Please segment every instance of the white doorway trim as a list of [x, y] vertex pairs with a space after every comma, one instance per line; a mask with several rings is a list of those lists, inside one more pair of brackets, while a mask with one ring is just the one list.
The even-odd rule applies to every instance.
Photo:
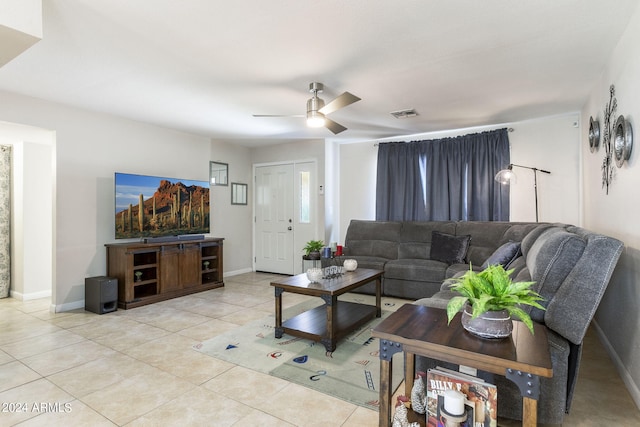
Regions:
[[51, 297], [50, 312], [56, 312], [56, 232], [55, 228], [56, 210], [56, 135], [55, 131], [24, 125], [0, 121], [0, 143], [14, 146], [11, 207], [12, 212], [11, 249], [11, 297], [22, 300], [28, 300]]
[[[294, 160], [279, 162], [257, 163], [253, 165], [253, 179], [255, 191], [253, 191], [253, 208], [252, 239], [253, 243], [252, 262], [252, 268], [256, 272], [256, 246], [257, 242], [256, 229], [256, 212], [258, 192], [256, 186], [256, 169], [261, 167], [270, 166], [293, 165], [293, 185], [294, 191], [293, 198], [294, 210], [293, 233], [293, 244], [291, 250], [291, 254], [293, 261], [293, 269], [292, 274], [298, 274], [302, 272], [302, 249], [308, 240], [319, 240], [321, 233], [319, 229], [320, 220], [319, 216], [318, 165], [317, 159], [313, 158], [306, 158]], [[309, 223], [300, 223], [300, 195], [299, 174], [302, 170], [311, 172], [311, 177], [309, 185], [310, 209], [310, 219]]]

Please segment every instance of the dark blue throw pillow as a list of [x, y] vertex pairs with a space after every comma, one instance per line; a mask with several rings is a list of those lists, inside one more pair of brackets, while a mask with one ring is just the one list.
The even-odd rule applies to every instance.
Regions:
[[508, 269], [509, 265], [519, 256], [521, 255], [521, 242], [511, 242], [511, 241], [502, 245], [493, 252], [482, 265], [480, 269], [484, 269], [490, 265], [495, 265], [500, 264], [506, 269]]
[[430, 254], [431, 259], [436, 260], [450, 264], [459, 263], [465, 263], [465, 259], [471, 237], [470, 235], [465, 235], [457, 236], [439, 232], [437, 231], [432, 231], [432, 238]]

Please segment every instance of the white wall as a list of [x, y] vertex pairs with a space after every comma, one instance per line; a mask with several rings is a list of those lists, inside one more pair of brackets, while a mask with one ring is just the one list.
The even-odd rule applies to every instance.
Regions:
[[[640, 5], [632, 17], [599, 82], [592, 88], [588, 100], [582, 110], [581, 130], [584, 143], [581, 150], [584, 166], [583, 184], [584, 190], [584, 222], [586, 228], [618, 238], [624, 242], [625, 248], [596, 316], [598, 330], [636, 403], [640, 408], [640, 359], [637, 354], [640, 347], [640, 286], [640, 228], [638, 224], [640, 173], [640, 157], [638, 142], [640, 115], [640, 43]], [[601, 140], [599, 151], [591, 153], [588, 147], [588, 136], [589, 118], [598, 119], [602, 129], [605, 104], [609, 103], [609, 86], [615, 84], [617, 107], [616, 117], [622, 115], [631, 122], [635, 140], [630, 160], [620, 168], [615, 168], [615, 175], [607, 196], [603, 188], [601, 167], [604, 156]]]
[[51, 146], [43, 144], [24, 142], [24, 174], [23, 179], [24, 189], [23, 220], [24, 278], [23, 299], [33, 299], [49, 296], [53, 293], [51, 279], [52, 275], [53, 221], [53, 202], [52, 193], [53, 185], [52, 166], [53, 156]]
[[[250, 151], [247, 147], [216, 140], [211, 142], [211, 151], [210, 156], [211, 160], [227, 163], [229, 168], [228, 175], [229, 186], [211, 186], [211, 197], [217, 201], [211, 206], [212, 234], [216, 236], [225, 238], [224, 245], [224, 262], [225, 274], [232, 275], [252, 271], [252, 262], [251, 258], [252, 250], [252, 218], [253, 201], [252, 168], [249, 160]], [[248, 184], [247, 205], [231, 205], [231, 182]]]
[[337, 205], [332, 209], [339, 234], [334, 233], [333, 240], [343, 243], [349, 223], [352, 219], [371, 220], [375, 219], [377, 159], [377, 146], [372, 142], [344, 144], [339, 146], [339, 172]]
[[[511, 149], [511, 162], [517, 164], [551, 171], [550, 175], [538, 173], [539, 218], [541, 222], [562, 222], [580, 225], [580, 129], [574, 126], [579, 117], [577, 113], [560, 116], [549, 117], [492, 127], [432, 133], [394, 139], [394, 141], [424, 140], [451, 137], [505, 127], [514, 128], [509, 134]], [[334, 161], [334, 166], [339, 168], [338, 197], [331, 200], [336, 205], [330, 208], [334, 216], [334, 222], [339, 225], [340, 234], [334, 236], [334, 240], [343, 242], [351, 219], [375, 219], [375, 199], [377, 148], [374, 141], [344, 144], [339, 147], [339, 160]], [[513, 168], [517, 175], [517, 183], [511, 185], [511, 195], [510, 221], [535, 221], [535, 203], [533, 179], [533, 172], [527, 169]]]
[[[114, 242], [114, 171], [202, 180], [208, 180], [209, 157], [215, 153], [209, 138], [77, 109], [0, 91], [0, 120], [54, 130], [56, 134], [55, 165], [55, 250], [53, 304], [56, 311], [84, 307], [84, 278], [106, 274], [106, 255], [104, 243]], [[213, 234], [225, 228], [227, 241], [237, 240], [233, 234], [239, 228], [227, 229], [230, 218], [222, 218], [214, 210], [212, 224]], [[213, 190], [210, 201], [214, 207], [230, 204], [230, 196]], [[233, 251], [225, 254], [225, 268], [237, 265]], [[229, 171], [233, 180], [235, 171]], [[244, 154], [233, 152], [241, 158]]]
[[[537, 172], [539, 222], [557, 222], [581, 225], [580, 210], [581, 203], [580, 172], [580, 141], [579, 113], [565, 115], [514, 123], [510, 126], [515, 130], [508, 135], [511, 145], [511, 163], [524, 166], [533, 167], [551, 172], [551, 174]], [[522, 168], [514, 167], [518, 182], [510, 184], [510, 221], [535, 221], [535, 195], [533, 171]]]
[[4, 65], [26, 50], [41, 39], [43, 34], [42, 17], [42, 0], [0, 0], [0, 9], [2, 12], [0, 15], [0, 66]]
[[27, 300], [51, 296], [53, 287], [53, 181], [53, 159], [55, 136], [52, 131], [0, 122], [0, 143], [13, 146], [12, 160], [11, 243], [11, 296], [18, 299]]

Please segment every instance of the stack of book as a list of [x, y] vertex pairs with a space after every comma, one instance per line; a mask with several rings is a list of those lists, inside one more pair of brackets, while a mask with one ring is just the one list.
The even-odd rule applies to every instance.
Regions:
[[[475, 376], [440, 367], [428, 370], [426, 379], [427, 385], [427, 426], [432, 427], [448, 427], [452, 426], [471, 427], [497, 427], [497, 387]], [[446, 390], [455, 390], [462, 393], [464, 401], [464, 414], [448, 414], [445, 410], [445, 394]]]

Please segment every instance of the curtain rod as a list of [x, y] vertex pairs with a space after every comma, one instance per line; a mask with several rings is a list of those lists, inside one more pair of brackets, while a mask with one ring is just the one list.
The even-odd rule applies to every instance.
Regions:
[[[510, 127], [506, 129], [508, 130], [506, 131], [510, 132], [514, 132], [515, 130], [514, 128]], [[380, 143], [374, 143], [373, 145], [374, 147], [378, 147]]]

